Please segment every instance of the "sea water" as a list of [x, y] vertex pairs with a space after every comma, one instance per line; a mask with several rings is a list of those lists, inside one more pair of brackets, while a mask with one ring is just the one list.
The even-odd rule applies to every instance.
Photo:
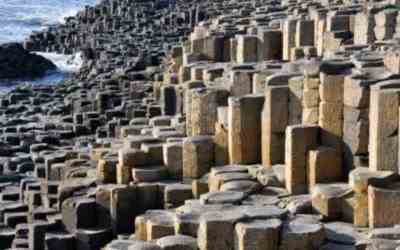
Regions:
[[[33, 32], [43, 30], [53, 25], [64, 22], [66, 17], [75, 15], [80, 10], [86, 6], [96, 4], [99, 0], [0, 0], [0, 44], [11, 42], [21, 42]], [[57, 71], [51, 73], [42, 79], [36, 79], [33, 83], [53, 84], [62, 80], [66, 74], [78, 70], [80, 61], [79, 55], [67, 56], [50, 53], [39, 53], [43, 56], [51, 60], [58, 67]], [[0, 80], [0, 90], [4, 90], [11, 87], [20, 82], [16, 81], [10, 82], [5, 82]]]

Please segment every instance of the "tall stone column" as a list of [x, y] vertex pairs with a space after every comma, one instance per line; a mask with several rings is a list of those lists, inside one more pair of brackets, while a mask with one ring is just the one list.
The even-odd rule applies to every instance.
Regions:
[[282, 57], [282, 32], [279, 30], [261, 29], [263, 30], [258, 30], [258, 37], [260, 41], [260, 42], [258, 50], [258, 60], [260, 61], [271, 60], [280, 60]]
[[287, 86], [267, 86], [265, 93], [265, 101], [262, 113], [262, 162], [265, 167], [270, 167], [275, 164], [281, 164], [284, 162], [285, 146], [285, 130], [288, 123], [289, 106], [288, 102], [289, 96], [289, 90]]
[[261, 113], [264, 102], [264, 95], [247, 95], [240, 97], [230, 97], [228, 101], [228, 132], [229, 156], [231, 164], [252, 164], [261, 162]]
[[197, 89], [192, 91], [191, 109], [191, 113], [190, 120], [186, 121], [191, 123], [191, 135], [195, 136], [200, 135], [211, 135], [215, 134], [215, 124], [217, 121], [217, 110], [218, 106], [224, 106], [227, 104], [228, 92], [221, 89], [204, 88], [202, 89]]
[[314, 150], [318, 145], [318, 139], [320, 130], [318, 126], [312, 125], [294, 125], [286, 127], [285, 154], [285, 177], [286, 187], [287, 191], [291, 194], [302, 194], [307, 193], [308, 189], [307, 176], [307, 155], [309, 150]]
[[293, 47], [295, 47], [295, 37], [297, 21], [299, 21], [295, 19], [286, 19], [283, 25], [283, 60], [290, 60], [291, 56], [290, 54]]
[[398, 145], [399, 143], [398, 138], [399, 116], [399, 89], [382, 89], [378, 86], [371, 87], [370, 104], [370, 124], [369, 128], [370, 132], [369, 147], [369, 166], [372, 171], [387, 170], [398, 172]]
[[354, 37], [354, 44], [369, 44], [373, 42], [374, 42], [375, 38], [374, 29], [375, 24], [375, 20], [374, 16], [369, 14], [363, 13], [357, 13], [359, 14], [355, 15], [355, 21], [354, 19], [355, 24]]
[[325, 73], [321, 73], [320, 76], [321, 83], [319, 86], [320, 97], [321, 101], [319, 105], [319, 125], [321, 128], [321, 139], [322, 145], [332, 147], [338, 151], [336, 152], [342, 152], [343, 119], [343, 97], [344, 75], [334, 75]]
[[295, 42], [296, 47], [311, 46], [315, 45], [314, 44], [314, 20], [300, 20], [296, 23]]
[[345, 77], [344, 86], [344, 94], [343, 125], [343, 138], [344, 146], [343, 150], [344, 154], [344, 166], [347, 173], [354, 168], [359, 166], [362, 162], [361, 160], [368, 156], [369, 126], [369, 119], [370, 87], [369, 83], [351, 75]]
[[256, 62], [257, 60], [257, 49], [258, 41], [257, 36], [251, 35], [238, 35], [237, 38], [237, 51], [236, 49], [238, 63], [243, 63]]

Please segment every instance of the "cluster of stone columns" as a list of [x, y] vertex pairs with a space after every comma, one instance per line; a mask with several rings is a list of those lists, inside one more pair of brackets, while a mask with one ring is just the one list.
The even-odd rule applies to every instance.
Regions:
[[[106, 1], [107, 8], [88, 8], [78, 20], [102, 20], [101, 14], [125, 14], [137, 22], [134, 36], [149, 46], [145, 62], [124, 60], [137, 56], [137, 43], [132, 43], [129, 50], [114, 43], [95, 46], [99, 59], [92, 58], [84, 70], [88, 75], [69, 84], [34, 91], [18, 88], [0, 99], [0, 112], [4, 118], [2, 122], [0, 153], [5, 159], [0, 170], [8, 175], [1, 176], [0, 197], [0, 248], [25, 249], [107, 250], [180, 249], [196, 250], [335, 249], [395, 249], [399, 247], [400, 197], [399, 155], [400, 97], [400, 54], [395, 34], [399, 11], [381, 2], [354, 3], [350, 1], [205, 1], [195, 8], [172, 1], [136, 2], [140, 8], [136, 11], [119, 8], [119, 1]], [[111, 21], [118, 30], [123, 19], [107, 20], [101, 25], [95, 24], [93, 30], [108, 30]], [[169, 51], [161, 65], [146, 61], [161, 51]], [[164, 24], [169, 28], [167, 34], [150, 29]], [[187, 38], [172, 35], [185, 33], [189, 25], [193, 30]], [[154, 15], [158, 17], [150, 23], [147, 17]], [[210, 20], [198, 22], [204, 14]], [[119, 53], [122, 57], [111, 58]]]

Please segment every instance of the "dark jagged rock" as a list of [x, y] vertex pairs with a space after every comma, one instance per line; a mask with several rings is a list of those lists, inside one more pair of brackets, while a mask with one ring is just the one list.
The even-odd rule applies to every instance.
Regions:
[[56, 67], [52, 62], [41, 56], [30, 52], [24, 49], [22, 45], [18, 43], [9, 43], [7, 44], [0, 45], [0, 79], [29, 79], [41, 77], [45, 75], [48, 71], [57, 69]]

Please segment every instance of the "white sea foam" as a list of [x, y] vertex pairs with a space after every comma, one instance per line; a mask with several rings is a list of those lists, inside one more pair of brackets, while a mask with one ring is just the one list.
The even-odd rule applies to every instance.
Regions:
[[51, 25], [64, 22], [64, 18], [66, 17], [75, 15], [79, 10], [83, 9], [85, 5], [95, 5], [99, 0], [0, 0], [0, 43], [15, 41], [22, 41], [33, 31], [41, 30]]
[[65, 55], [61, 54], [53, 53], [35, 52], [35, 53], [44, 57], [53, 62], [57, 67], [60, 72], [69, 73], [71, 73], [79, 71], [80, 67], [81, 67], [82, 63], [81, 53], [77, 53], [73, 55]]
[[72, 9], [71, 9], [63, 13], [57, 20], [58, 23], [65, 23], [65, 18], [69, 17], [74, 16], [78, 13], [80, 9], [74, 8]]
[[34, 80], [14, 80], [10, 81], [0, 80], [0, 94], [13, 90], [16, 86], [20, 85], [29, 84], [52, 85], [60, 82], [64, 80], [66, 76], [74, 72], [78, 72], [82, 64], [81, 53], [77, 53], [74, 55], [65, 55], [53, 53], [50, 53], [34, 52], [50, 60], [57, 66], [57, 70], [52, 71], [42, 78]]
[[57, 66], [57, 70], [52, 71], [42, 78], [34, 80], [14, 80], [10, 81], [0, 80], [0, 93], [8, 92], [13, 89], [17, 86], [22, 84], [31, 84], [52, 85], [56, 83], [60, 82], [65, 79], [66, 75], [76, 72], [78, 72], [82, 64], [81, 53], [77, 53], [73, 55], [66, 55], [53, 53], [35, 52], [35, 53], [44, 57], [53, 62]]
[[[0, 0], [0, 43], [22, 41], [31, 34], [32, 31], [40, 31], [51, 25], [65, 22], [65, 17], [72, 16], [87, 5], [95, 5], [99, 0]], [[58, 70], [41, 79], [29, 82], [32, 83], [53, 84], [64, 79], [65, 75], [69, 73], [78, 71], [82, 62], [80, 55], [68, 56], [51, 53], [39, 53], [52, 61], [58, 68]], [[11, 89], [14, 87], [8, 87], [17, 84], [24, 83], [24, 81], [13, 81], [4, 82], [0, 81], [0, 92], [6, 89]]]

